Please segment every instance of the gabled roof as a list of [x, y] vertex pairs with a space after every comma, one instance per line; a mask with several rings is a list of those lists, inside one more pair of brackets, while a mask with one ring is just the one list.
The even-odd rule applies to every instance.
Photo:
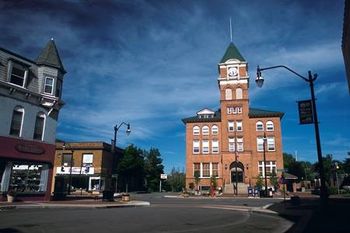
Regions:
[[40, 54], [36, 60], [36, 63], [39, 65], [45, 65], [53, 67], [59, 69], [64, 73], [66, 73], [66, 72], [61, 61], [57, 48], [53, 39], [51, 39], [47, 44]]
[[215, 114], [215, 112], [207, 108], [205, 108], [197, 112], [197, 115], [202, 115]]
[[251, 118], [268, 117], [278, 117], [282, 118], [284, 115], [284, 113], [283, 112], [271, 111], [259, 109], [254, 108], [250, 108], [249, 111], [249, 117]]
[[245, 60], [235, 45], [231, 42], [228, 47], [222, 59], [221, 59], [220, 63], [225, 63], [227, 60], [232, 59], [238, 59], [240, 61], [245, 61]]

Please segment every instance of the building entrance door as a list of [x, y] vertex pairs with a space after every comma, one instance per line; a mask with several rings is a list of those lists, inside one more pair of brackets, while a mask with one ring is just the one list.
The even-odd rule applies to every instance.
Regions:
[[239, 183], [243, 183], [244, 181], [244, 167], [242, 163], [240, 162], [234, 162], [230, 164], [231, 178], [231, 183], [236, 183], [236, 180]]

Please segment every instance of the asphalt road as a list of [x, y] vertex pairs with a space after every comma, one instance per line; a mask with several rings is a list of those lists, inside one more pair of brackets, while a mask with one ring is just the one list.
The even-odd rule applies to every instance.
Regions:
[[[242, 232], [283, 232], [290, 226], [290, 222], [277, 216], [254, 213], [246, 211], [237, 211], [234, 206], [236, 206], [238, 200], [234, 200], [186, 199], [163, 198], [157, 195], [140, 195], [138, 200], [151, 200], [151, 207], [100, 209], [19, 209], [0, 211], [0, 233], [62, 233], [79, 232], [88, 233], [92, 232], [97, 233], [113, 232], [134, 233], [140, 232], [145, 233], [152, 233], [165, 232], [169, 233], [182, 232], [220, 233], [233, 232], [237, 233]], [[239, 200], [246, 202], [250, 205], [249, 200]], [[252, 205], [258, 202], [252, 199]]]

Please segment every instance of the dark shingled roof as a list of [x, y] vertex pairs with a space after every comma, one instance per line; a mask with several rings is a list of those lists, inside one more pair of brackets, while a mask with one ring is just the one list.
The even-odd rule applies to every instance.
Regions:
[[282, 118], [284, 114], [283, 112], [270, 111], [266, 110], [258, 109], [254, 108], [250, 108], [249, 111], [249, 117], [251, 118], [268, 117], [278, 117]]
[[245, 61], [245, 60], [238, 50], [236, 46], [231, 42], [228, 47], [223, 57], [220, 62], [221, 63], [223, 63], [230, 59], [238, 59], [240, 61]]
[[[262, 109], [250, 108], [249, 109], [249, 117], [251, 118], [270, 117], [278, 117], [282, 118], [284, 114], [285, 113], [280, 112], [263, 110]], [[199, 118], [198, 115], [182, 119], [182, 120], [184, 124], [188, 123], [207, 122], [220, 122], [221, 120], [221, 110], [219, 109], [220, 110], [216, 111], [213, 118]]]
[[66, 73], [66, 72], [61, 61], [59, 54], [54, 41], [52, 38], [47, 44], [40, 54], [36, 60], [36, 63], [39, 65], [45, 65], [53, 67], [59, 69], [64, 73]]

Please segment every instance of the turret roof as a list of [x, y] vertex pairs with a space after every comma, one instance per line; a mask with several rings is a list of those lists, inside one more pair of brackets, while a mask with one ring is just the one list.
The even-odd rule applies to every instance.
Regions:
[[45, 65], [53, 67], [59, 69], [63, 72], [65, 73], [66, 72], [61, 61], [57, 48], [53, 39], [51, 39], [47, 44], [40, 54], [36, 60], [36, 63], [39, 65]]
[[223, 57], [220, 62], [221, 63], [223, 63], [230, 59], [238, 59], [240, 61], [245, 61], [245, 60], [235, 45], [231, 42], [228, 47]]

